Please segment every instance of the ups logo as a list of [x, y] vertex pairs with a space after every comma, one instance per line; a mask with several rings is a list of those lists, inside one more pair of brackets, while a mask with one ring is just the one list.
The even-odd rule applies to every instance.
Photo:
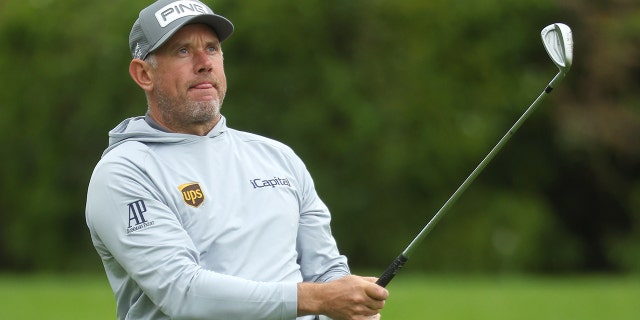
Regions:
[[188, 183], [179, 186], [178, 188], [182, 194], [183, 199], [186, 204], [193, 207], [199, 207], [204, 201], [204, 194], [201, 188], [198, 183]]

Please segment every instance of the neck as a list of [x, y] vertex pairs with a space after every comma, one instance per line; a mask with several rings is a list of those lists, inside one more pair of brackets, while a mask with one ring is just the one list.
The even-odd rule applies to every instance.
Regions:
[[185, 124], [173, 123], [169, 121], [164, 120], [161, 116], [154, 115], [152, 112], [148, 112], [148, 117], [150, 117], [155, 123], [169, 132], [189, 134], [201, 136], [205, 136], [217, 125], [221, 118], [221, 115], [219, 114], [213, 119], [209, 121]]

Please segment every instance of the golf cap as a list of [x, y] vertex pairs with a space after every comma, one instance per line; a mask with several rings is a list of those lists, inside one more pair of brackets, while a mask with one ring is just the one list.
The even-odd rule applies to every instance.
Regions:
[[208, 6], [197, 0], [159, 0], [147, 7], [141, 11], [138, 18], [134, 23], [129, 36], [129, 45], [133, 58], [145, 59], [149, 53], [157, 49], [182, 27], [188, 24], [201, 23], [205, 24], [211, 27], [216, 33], [220, 42], [228, 38], [232, 33], [234, 29], [233, 25], [229, 20], [222, 16], [215, 14]]

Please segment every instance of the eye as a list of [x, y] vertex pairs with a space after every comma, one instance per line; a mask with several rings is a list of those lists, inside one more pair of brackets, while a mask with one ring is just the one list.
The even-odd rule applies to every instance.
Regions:
[[215, 53], [214, 52], [218, 51], [218, 50], [217, 46], [210, 46], [206, 49], [211, 53]]
[[188, 50], [187, 49], [183, 47], [184, 48], [180, 48], [178, 51], [178, 53], [183, 54], [187, 54], [188, 52]]

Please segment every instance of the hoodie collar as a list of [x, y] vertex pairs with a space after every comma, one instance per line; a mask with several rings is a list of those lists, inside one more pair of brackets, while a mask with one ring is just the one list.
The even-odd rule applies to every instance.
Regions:
[[180, 133], [169, 132], [150, 117], [146, 115], [126, 119], [109, 132], [109, 147], [104, 151], [103, 156], [114, 148], [123, 143], [129, 141], [135, 141], [145, 143], [180, 143], [189, 142], [205, 138], [214, 138], [221, 135], [228, 129], [226, 125], [226, 119], [223, 115], [214, 128], [206, 135], [202, 136]]

